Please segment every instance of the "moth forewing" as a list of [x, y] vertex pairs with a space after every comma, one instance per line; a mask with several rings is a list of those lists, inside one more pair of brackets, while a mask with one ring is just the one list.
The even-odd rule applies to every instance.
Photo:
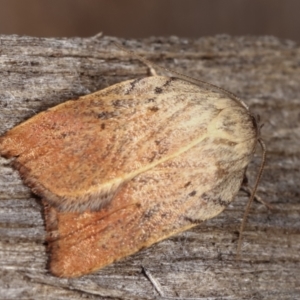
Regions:
[[[111, 200], [120, 186], [139, 174], [173, 157], [177, 156], [198, 144], [205, 139], [214, 137], [232, 142], [248, 138], [247, 133], [238, 135], [239, 130], [246, 128], [238, 118], [243, 119], [245, 114], [234, 106], [234, 102], [218, 94], [175, 78], [157, 76], [124, 82], [74, 101], [66, 102], [39, 114], [8, 132], [2, 139], [1, 147], [4, 155], [16, 157], [16, 166], [20, 171], [25, 181], [38, 194], [62, 211], [83, 211], [87, 209], [98, 210]], [[229, 104], [233, 105], [232, 109], [227, 112]], [[59, 162], [63, 162], [66, 167], [62, 168]]]
[[73, 277], [89, 273], [176, 233], [197, 225], [201, 221], [211, 218], [220, 213], [233, 200], [241, 185], [246, 168], [250, 161], [258, 139], [259, 131], [257, 123], [245, 104], [230, 93], [209, 84], [196, 85], [196, 80], [188, 81], [178, 78], [163, 76], [155, 76], [122, 82], [92, 94], [84, 96], [75, 101], [68, 101], [39, 114], [8, 132], [0, 138], [0, 154], [7, 157], [15, 157], [15, 165], [24, 180], [43, 200], [50, 255], [50, 268], [53, 274], [64, 277]]

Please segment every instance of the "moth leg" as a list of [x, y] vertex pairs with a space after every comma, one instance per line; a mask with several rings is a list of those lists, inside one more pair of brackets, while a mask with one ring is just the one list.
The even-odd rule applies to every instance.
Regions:
[[[254, 199], [264, 205], [270, 210], [275, 210], [274, 206], [273, 206], [269, 203], [261, 198], [260, 196], [256, 195], [255, 195]], [[244, 192], [248, 195], [250, 196], [252, 193], [252, 188], [251, 188], [248, 186], [241, 186], [241, 189], [240, 190]]]
[[[242, 184], [240, 190], [244, 192], [249, 196], [251, 196], [252, 192], [253, 192], [252, 188], [248, 186], [248, 179], [246, 174], [244, 174], [244, 176]], [[275, 210], [275, 208], [269, 203], [261, 198], [260, 196], [256, 195], [255, 195], [254, 199], [259, 202], [261, 203], [265, 206], [270, 210]]]

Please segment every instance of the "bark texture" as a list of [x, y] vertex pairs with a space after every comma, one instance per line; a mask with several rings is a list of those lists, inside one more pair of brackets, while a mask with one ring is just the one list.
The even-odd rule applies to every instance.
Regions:
[[[126, 47], [156, 63], [193, 77], [216, 84], [240, 96], [255, 114], [259, 114], [263, 124], [262, 135], [268, 150], [266, 167], [258, 192], [259, 196], [276, 208], [270, 211], [260, 203], [254, 203], [246, 226], [240, 262], [235, 260], [239, 226], [248, 197], [244, 192], [219, 216], [181, 234], [177, 235], [97, 272], [77, 279], [59, 279], [48, 274], [43, 216], [40, 202], [21, 181], [17, 172], [12, 169], [8, 160], [0, 157], [0, 299], [161, 299], [172, 297], [179, 299], [300, 299], [300, 116], [300, 46], [291, 41], [283, 41], [273, 37], [232, 37], [222, 35], [191, 40], [176, 37], [135, 40], [118, 40], [114, 38], [97, 36], [92, 38], [48, 39], [13, 36], [0, 36], [0, 134], [39, 112], [64, 101], [101, 89], [118, 82], [148, 75], [148, 68], [111, 44], [112, 41], [125, 42]], [[260, 161], [262, 151], [258, 150], [248, 170], [249, 186], [253, 185]], [[164, 296], [160, 295], [142, 270], [143, 265], [161, 286]]]

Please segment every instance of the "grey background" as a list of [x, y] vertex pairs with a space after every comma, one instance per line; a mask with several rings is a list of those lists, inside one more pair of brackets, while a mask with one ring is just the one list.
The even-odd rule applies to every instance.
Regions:
[[164, 36], [175, 35], [183, 37], [198, 37], [226, 33], [232, 35], [274, 35], [281, 38], [300, 41], [300, 0], [294, 0], [166, 0], [50, 0], [28, 0], [24, 1], [16, 0], [0, 0], [0, 34], [13, 34], [37, 36], [83, 36], [91, 36], [101, 32], [106, 35], [130, 38], [141, 38], [151, 36]]

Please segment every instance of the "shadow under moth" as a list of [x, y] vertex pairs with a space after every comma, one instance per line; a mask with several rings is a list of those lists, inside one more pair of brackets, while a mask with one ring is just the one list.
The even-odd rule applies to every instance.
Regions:
[[211, 85], [186, 77], [151, 76], [144, 78], [125, 81], [88, 95], [63, 103], [38, 114], [7, 132], [0, 139], [0, 154], [7, 158], [14, 158], [13, 165], [19, 171], [24, 183], [30, 187], [34, 193], [40, 196], [44, 206], [51, 274], [62, 277], [76, 277], [92, 272], [168, 237], [197, 225], [202, 221], [212, 218], [222, 212], [234, 198], [239, 190], [246, 170], [260, 138], [258, 122], [244, 103], [231, 93]]

